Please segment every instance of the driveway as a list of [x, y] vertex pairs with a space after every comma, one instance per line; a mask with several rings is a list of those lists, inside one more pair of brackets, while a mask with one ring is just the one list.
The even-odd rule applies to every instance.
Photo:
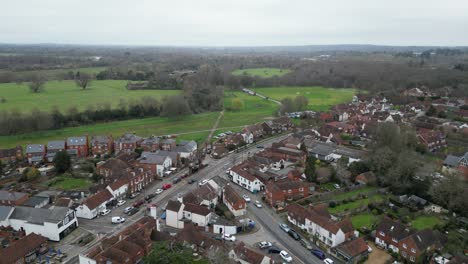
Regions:
[[371, 264], [384, 264], [393, 259], [392, 258], [386, 251], [376, 247], [374, 243], [368, 242], [369, 246], [372, 248], [372, 252], [369, 255], [368, 260], [364, 263]]

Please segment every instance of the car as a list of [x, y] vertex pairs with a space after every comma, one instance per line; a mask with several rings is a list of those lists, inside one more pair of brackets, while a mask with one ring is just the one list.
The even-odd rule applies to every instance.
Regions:
[[112, 211], [110, 209], [106, 209], [103, 211], [99, 213], [103, 216], [108, 214]]
[[135, 207], [126, 207], [124, 210], [124, 214], [129, 214], [127, 213]]
[[111, 221], [113, 225], [114, 224], [119, 224], [125, 222], [125, 218], [121, 217], [112, 217]]
[[283, 249], [280, 253], [280, 257], [285, 261], [289, 263], [290, 262], [292, 261], [292, 257], [285, 251]]
[[131, 194], [130, 194], [129, 198], [132, 199], [136, 198], [138, 195], [138, 193], [133, 193]]
[[313, 249], [312, 245], [307, 240], [303, 238], [302, 238], [298, 241], [302, 244], [301, 245], [305, 247], [306, 249], [311, 250]]
[[268, 251], [269, 254], [279, 254], [282, 250], [276, 247], [273, 246], [269, 248]]
[[221, 133], [217, 135], [220, 137], [225, 137], [227, 135], [225, 133]]
[[199, 186], [201, 186], [205, 185], [208, 181], [207, 179], [203, 179], [199, 184]]
[[164, 184], [162, 187], [163, 190], [166, 190], [172, 187], [172, 185], [170, 184]]
[[170, 171], [166, 171], [163, 173], [163, 177], [170, 176], [172, 172]]
[[258, 245], [260, 249], [264, 249], [272, 247], [272, 243], [271, 242], [263, 241], [261, 242], [259, 242]]
[[157, 190], [156, 188], [155, 194], [157, 195], [161, 194], [164, 190], [159, 188]]
[[256, 200], [254, 204], [255, 204], [256, 207], [261, 208], [263, 207], [261, 203], [257, 200]]
[[257, 145], [256, 147], [259, 149], [263, 149], [265, 147], [262, 145]]
[[136, 208], [132, 207], [131, 210], [126, 214], [129, 216], [133, 215], [139, 211], [139, 208]]
[[173, 179], [173, 184], [176, 184], [182, 180], [180, 177], [177, 177]]
[[318, 249], [313, 249], [312, 248], [311, 253], [321, 260], [324, 260], [326, 257], [324, 252]]
[[145, 201], [143, 200], [139, 200], [135, 202], [131, 205], [136, 208], [137, 208], [144, 204]]
[[245, 201], [249, 203], [251, 200], [249, 196], [245, 194], [242, 196]]
[[126, 201], [124, 200], [120, 200], [117, 202], [117, 206], [120, 206], [126, 203]]
[[223, 240], [223, 237], [222, 236], [218, 236], [213, 239], [221, 241]]
[[223, 239], [229, 241], [235, 242], [236, 241], [236, 237], [230, 234], [224, 234]]
[[291, 229], [288, 231], [288, 233], [292, 238], [296, 240], [300, 240], [301, 239], [298, 233]]
[[324, 259], [324, 263], [328, 264], [332, 264], [335, 262], [329, 258], [325, 258], [327, 259]]
[[188, 184], [192, 184], [196, 182], [196, 180], [192, 179], [191, 178], [188, 182]]
[[333, 185], [335, 189], [340, 189], [340, 185], [336, 184]]
[[288, 225], [284, 224], [280, 224], [279, 226], [283, 231], [288, 232], [290, 229]]
[[155, 194], [150, 194], [146, 195], [144, 199], [146, 200], [144, 201], [150, 202], [152, 199], [153, 198], [157, 195]]

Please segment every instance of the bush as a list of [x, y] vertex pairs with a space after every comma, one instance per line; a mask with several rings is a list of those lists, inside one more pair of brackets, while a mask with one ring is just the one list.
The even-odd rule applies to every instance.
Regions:
[[329, 203], [329, 207], [332, 208], [336, 207], [337, 205], [338, 204], [334, 201], [330, 201]]

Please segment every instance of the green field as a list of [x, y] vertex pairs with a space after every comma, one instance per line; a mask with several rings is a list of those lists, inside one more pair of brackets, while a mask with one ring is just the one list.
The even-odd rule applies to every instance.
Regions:
[[269, 97], [273, 99], [280, 100], [289, 97], [293, 98], [300, 95], [307, 97], [309, 101], [309, 105], [308, 109], [315, 111], [324, 111], [328, 110], [331, 106], [351, 101], [354, 94], [355, 94], [359, 91], [356, 89], [337, 89], [321, 87], [272, 87], [270, 88], [257, 88], [253, 90], [258, 93]]
[[427, 229], [431, 229], [435, 226], [443, 223], [438, 217], [434, 216], [420, 216], [416, 218], [411, 222], [413, 228], [417, 229], [418, 230]]
[[79, 71], [85, 73], [92, 74], [94, 75], [106, 69], [106, 67], [87, 67], [83, 68], [59, 69], [44, 70], [24, 71], [0, 71], [0, 73], [3, 73], [8, 72], [13, 74], [17, 76], [18, 77], [27, 77], [34, 73], [35, 75], [36, 73], [45, 77], [49, 80], [55, 80], [62, 79], [64, 75], [71, 71], [75, 72]]
[[380, 195], [374, 195], [369, 198], [361, 199], [351, 202], [345, 204], [341, 204], [333, 208], [329, 208], [329, 212], [333, 214], [334, 213], [339, 213], [357, 208], [358, 208], [362, 206], [367, 206], [369, 203], [374, 202], [379, 202], [383, 201], [384, 197]]
[[238, 69], [233, 71], [232, 74], [236, 76], [244, 75], [244, 74], [257, 77], [268, 78], [275, 76], [282, 76], [291, 72], [292, 71], [288, 69], [270, 68], [250, 68], [248, 69]]
[[161, 98], [168, 95], [173, 95], [181, 92], [177, 90], [136, 90], [130, 91], [125, 88], [127, 81], [121, 80], [104, 80], [102, 81], [93, 81], [88, 89], [82, 90], [77, 86], [74, 81], [51, 81], [46, 84], [43, 92], [37, 93], [32, 93], [26, 84], [5, 83], [0, 85], [0, 97], [6, 99], [6, 103], [0, 103], [0, 111], [3, 110], [17, 109], [24, 112], [28, 112], [35, 108], [43, 110], [49, 110], [56, 106], [61, 110], [65, 111], [74, 105], [80, 110], [84, 110], [90, 105], [94, 105], [108, 103], [112, 106], [117, 106], [121, 99], [129, 100], [141, 98], [145, 96], [150, 96], [156, 98]]
[[52, 187], [63, 190], [85, 190], [89, 188], [92, 184], [89, 180], [81, 178], [74, 178], [67, 176], [58, 176], [54, 178], [50, 181], [54, 183], [49, 187]]
[[378, 217], [372, 214], [368, 213], [364, 213], [356, 215], [352, 217], [351, 216], [351, 221], [355, 229], [359, 229], [363, 227], [365, 227], [369, 230], [371, 230], [374, 223], [375, 225], [376, 221], [377, 223]]

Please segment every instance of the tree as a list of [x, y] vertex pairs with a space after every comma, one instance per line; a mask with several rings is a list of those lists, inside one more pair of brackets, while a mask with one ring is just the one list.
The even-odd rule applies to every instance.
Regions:
[[432, 196], [436, 203], [452, 211], [468, 216], [467, 207], [468, 209], [468, 194], [467, 190], [468, 186], [458, 175], [448, 175], [437, 185], [435, 185], [431, 191]]
[[168, 242], [162, 241], [164, 242], [157, 242], [153, 243], [153, 249], [150, 254], [143, 258], [144, 263], [151, 264], [170, 264], [174, 263], [183, 264], [189, 264], [193, 263], [192, 249], [183, 245], [184, 244], [177, 243], [172, 241]]
[[69, 170], [69, 169], [71, 165], [71, 160], [69, 155], [67, 151], [63, 150], [58, 152], [57, 152], [55, 156], [53, 161], [55, 168], [58, 173], [63, 173]]
[[306, 176], [307, 181], [312, 182], [316, 182], [317, 178], [315, 167], [315, 158], [311, 157], [308, 157], [306, 161], [306, 165], [304, 173]]
[[23, 172], [23, 174], [19, 181], [21, 182], [34, 180], [35, 179], [40, 176], [40, 173], [38, 169], [33, 167], [29, 167], [31, 168], [26, 168]]
[[174, 96], [170, 96], [165, 98], [162, 108], [162, 115], [168, 117], [179, 117], [185, 115], [191, 114], [191, 112], [190, 107], [186, 99], [181, 95], [176, 95]]
[[43, 89], [43, 87], [47, 80], [46, 79], [44, 76], [37, 74], [33, 74], [29, 77], [30, 81], [28, 85], [31, 91], [35, 93], [38, 93], [42, 91]]
[[280, 111], [281, 113], [285, 113], [294, 112], [296, 108], [295, 105], [294, 101], [289, 97], [287, 97], [281, 100], [281, 106]]
[[239, 98], [233, 98], [231, 101], [231, 110], [234, 111], [238, 111], [244, 108], [244, 102]]
[[294, 100], [296, 107], [296, 108], [298, 111], [302, 111], [306, 110], [309, 102], [307, 97], [303, 96], [297, 96]]
[[4, 165], [2, 161], [0, 159], [0, 174], [3, 173], [3, 169], [5, 165]]
[[78, 72], [77, 73], [75, 77], [75, 82], [77, 86], [78, 86], [83, 90], [84, 90], [91, 84], [92, 76], [86, 73]]
[[426, 115], [429, 116], [435, 116], [437, 112], [436, 108], [435, 108], [432, 104], [426, 112]]

